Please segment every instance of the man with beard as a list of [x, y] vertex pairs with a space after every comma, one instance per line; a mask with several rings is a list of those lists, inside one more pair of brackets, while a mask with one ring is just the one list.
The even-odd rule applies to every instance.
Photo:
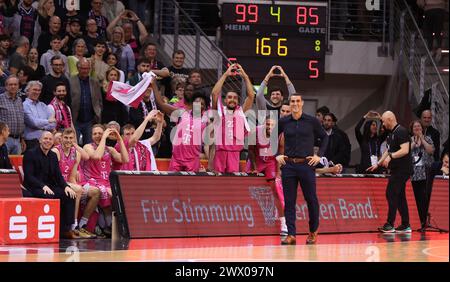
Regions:
[[[215, 144], [214, 171], [221, 173], [228, 173], [239, 172], [239, 166], [240, 152], [244, 146], [244, 138], [248, 133], [249, 127], [244, 113], [252, 107], [255, 95], [253, 89], [250, 79], [243, 69], [241, 65], [237, 64], [232, 64], [217, 82], [212, 91], [213, 99], [213, 109], [218, 109], [219, 119], [214, 120]], [[227, 91], [224, 101], [225, 106], [222, 105], [222, 100], [221, 96], [223, 84], [228, 77], [238, 75], [244, 79], [246, 86], [247, 96], [242, 107], [239, 106], [239, 94], [235, 91]]]
[[276, 119], [266, 118], [265, 125], [257, 126], [256, 129], [256, 145], [249, 145], [249, 156], [250, 172], [257, 173], [263, 173], [275, 196], [275, 205], [278, 211], [280, 222], [280, 226], [281, 230], [280, 235], [287, 235], [287, 228], [284, 213], [284, 197], [282, 194], [282, 189], [277, 189], [275, 181], [278, 171], [278, 166], [275, 155], [277, 147], [274, 143], [279, 144], [275, 141], [278, 136], [275, 136], [273, 131], [276, 125]]
[[[100, 190], [96, 187], [77, 182], [78, 168], [81, 160], [89, 160], [89, 155], [77, 144], [75, 130], [72, 128], [66, 128], [62, 134], [62, 143], [54, 147], [52, 150], [57, 156], [61, 172], [64, 179], [70, 187], [77, 195], [74, 214], [75, 222], [72, 226], [72, 229], [79, 237], [91, 239], [96, 238], [96, 235], [88, 231], [86, 227], [89, 218], [96, 208], [99, 200]], [[78, 213], [80, 205], [80, 201], [83, 201], [84, 210], [83, 215], [79, 223], [77, 223]]]
[[[264, 96], [264, 92], [271, 77], [280, 77], [284, 78], [287, 87], [289, 92], [289, 96], [296, 92], [295, 88], [289, 78], [286, 74], [281, 66], [274, 65], [270, 70], [266, 76], [258, 89], [256, 96], [256, 104], [258, 110], [274, 110], [278, 111], [278, 115], [280, 114], [280, 110], [283, 104], [284, 96], [280, 88], [272, 88], [270, 92], [270, 97], [268, 102]], [[275, 74], [278, 70], [279, 74]]]
[[23, 159], [24, 181], [23, 186], [32, 193], [33, 197], [51, 199], [60, 199], [60, 233], [62, 238], [73, 239], [80, 238], [71, 229], [74, 219], [75, 200], [76, 194], [66, 182], [63, 177], [60, 170], [57, 157], [55, 153], [51, 151], [53, 144], [53, 134], [45, 130], [40, 138], [40, 145], [26, 152]]
[[144, 72], [149, 72], [151, 69], [150, 61], [146, 58], [142, 58], [138, 60], [137, 67], [137, 71], [127, 82], [128, 85], [134, 86], [139, 83], [142, 79], [142, 76]]
[[64, 101], [67, 94], [67, 90], [66, 86], [62, 81], [56, 84], [54, 91], [54, 97], [48, 106], [47, 106], [51, 114], [51, 118], [56, 120], [56, 131], [61, 131], [67, 128], [74, 128], [71, 111], [69, 106]]
[[193, 93], [190, 91], [184, 91], [183, 107], [178, 107], [163, 102], [161, 95], [155, 84], [152, 84], [157, 104], [165, 114], [171, 117], [171, 121], [176, 122], [176, 131], [172, 143], [173, 148], [172, 153], [172, 157], [169, 166], [169, 171], [185, 171], [198, 172], [200, 169], [200, 157], [202, 150], [202, 136], [207, 124], [207, 119], [202, 116], [209, 104], [209, 98], [198, 92]]
[[[40, 97], [41, 101], [48, 105], [54, 97], [54, 92], [56, 85], [62, 82], [66, 87], [66, 93], [71, 93], [70, 84], [68, 79], [64, 73], [64, 67], [65, 65], [63, 59], [59, 56], [55, 56], [50, 59], [51, 67], [52, 71], [47, 75], [41, 81], [43, 85], [42, 89], [42, 93]], [[72, 99], [71, 100], [71, 95], [66, 95], [64, 99], [65, 102], [70, 108]]]

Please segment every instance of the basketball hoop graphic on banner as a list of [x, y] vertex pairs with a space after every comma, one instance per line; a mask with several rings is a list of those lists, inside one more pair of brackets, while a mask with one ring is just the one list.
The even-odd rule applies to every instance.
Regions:
[[252, 198], [256, 200], [263, 213], [266, 225], [272, 226], [275, 224], [277, 217], [277, 210], [275, 206], [274, 200], [274, 196], [270, 187], [249, 187], [250, 194]]

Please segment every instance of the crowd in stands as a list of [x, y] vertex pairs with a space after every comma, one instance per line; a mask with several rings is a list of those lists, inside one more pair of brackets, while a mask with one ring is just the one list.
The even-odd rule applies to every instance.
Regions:
[[[170, 171], [202, 171], [209, 170], [222, 173], [239, 171], [240, 152], [246, 148], [244, 140], [251, 130], [244, 113], [249, 109], [277, 111], [279, 118], [288, 118], [290, 113], [289, 96], [297, 92], [282, 66], [272, 66], [256, 93], [243, 65], [231, 65], [212, 89], [202, 86], [202, 70], [190, 70], [184, 67], [185, 53], [179, 49], [172, 54], [172, 65], [167, 67], [157, 60], [158, 47], [151, 40], [139, 14], [125, 8], [121, 1], [91, 0], [86, 13], [75, 10], [65, 10], [59, 1], [49, 0], [0, 1], [0, 154], [0, 168], [12, 168], [7, 156], [24, 154], [24, 187], [33, 197], [57, 197], [69, 202], [72, 195], [51, 191], [70, 187], [76, 195], [76, 203], [68, 210], [75, 215], [75, 221], [65, 233], [67, 238], [105, 236], [111, 234], [111, 191], [108, 177], [111, 170], [125, 170], [148, 171], [157, 169], [155, 158], [171, 158]], [[414, 171], [414, 187], [422, 187], [426, 169], [435, 162], [444, 159], [444, 173], [448, 174], [448, 140], [441, 158], [439, 132], [431, 126], [431, 110], [423, 110], [419, 120], [411, 123], [411, 148], [416, 166], [419, 162], [423, 167]], [[351, 163], [351, 146], [348, 135], [337, 126], [338, 118], [325, 106], [317, 110], [316, 116], [329, 139], [318, 173], [342, 173]], [[368, 173], [366, 169], [384, 153], [386, 134], [380, 122], [380, 114], [370, 110], [356, 125], [355, 132], [361, 151], [361, 158], [357, 169], [357, 173]], [[109, 94], [110, 82], [119, 81], [134, 86], [143, 79], [143, 74], [151, 71], [158, 77], [145, 92], [142, 100], [136, 108], [122, 104]], [[34, 176], [36, 156], [40, 149], [59, 163], [61, 177], [56, 180], [48, 173], [38, 179]], [[228, 91], [222, 100], [222, 87], [227, 78], [242, 76], [246, 94], [241, 102], [240, 90]], [[222, 144], [195, 144], [196, 132], [204, 133], [209, 124], [215, 128], [206, 139], [222, 134]], [[279, 76], [285, 80], [288, 93], [284, 93], [280, 88], [271, 88], [267, 100], [264, 94], [271, 78]], [[255, 158], [255, 147], [249, 146], [248, 172], [255, 172], [259, 161]], [[269, 138], [274, 126], [268, 121], [255, 129], [265, 131], [264, 138]], [[209, 115], [210, 109], [216, 109], [222, 122], [218, 126]], [[201, 166], [200, 158], [210, 159], [207, 169]], [[103, 222], [98, 225], [92, 217], [101, 213]], [[237, 135], [237, 126], [245, 132], [244, 136]], [[256, 154], [264, 162], [269, 157]], [[374, 173], [383, 173], [387, 169], [381, 168]], [[180, 110], [180, 114], [173, 119], [173, 113]], [[175, 135], [171, 137], [172, 128], [176, 128]], [[55, 170], [51, 164], [46, 169]], [[315, 140], [319, 148], [321, 140]]]

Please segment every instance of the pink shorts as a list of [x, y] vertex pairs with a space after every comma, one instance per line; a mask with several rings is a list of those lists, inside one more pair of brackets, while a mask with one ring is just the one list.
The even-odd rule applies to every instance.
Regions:
[[[275, 159], [274, 161], [264, 162], [256, 162], [256, 171], [259, 173], [264, 173], [265, 176], [267, 180], [274, 180], [276, 176], [277, 164]], [[253, 170], [251, 170], [251, 165], [250, 161], [247, 161], [246, 168], [247, 173], [249, 173]]]
[[100, 191], [100, 199], [98, 204], [101, 208], [105, 208], [111, 206], [111, 199], [110, 194], [111, 190], [110, 186], [104, 185], [104, 183], [100, 183], [100, 182], [92, 178], [91, 178], [86, 182], [90, 185], [98, 187]]
[[170, 161], [169, 167], [169, 171], [181, 171], [198, 172], [200, 168], [200, 159], [198, 158], [196, 158], [190, 161], [186, 161], [182, 162], [173, 158]]
[[225, 173], [230, 173], [239, 172], [240, 170], [239, 164], [240, 156], [240, 152], [238, 151], [226, 151], [220, 150], [215, 152], [214, 163], [214, 168], [216, 172]]

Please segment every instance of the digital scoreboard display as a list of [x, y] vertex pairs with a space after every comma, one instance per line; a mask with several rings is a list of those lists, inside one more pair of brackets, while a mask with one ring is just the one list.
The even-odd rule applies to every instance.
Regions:
[[324, 72], [327, 31], [327, 3], [318, 1], [305, 2], [297, 1], [249, 1], [223, 0], [221, 7], [222, 29], [222, 47], [224, 52], [230, 60], [240, 63], [251, 77], [263, 78], [273, 65], [281, 65], [287, 74], [298, 80], [311, 80], [323, 78]]

